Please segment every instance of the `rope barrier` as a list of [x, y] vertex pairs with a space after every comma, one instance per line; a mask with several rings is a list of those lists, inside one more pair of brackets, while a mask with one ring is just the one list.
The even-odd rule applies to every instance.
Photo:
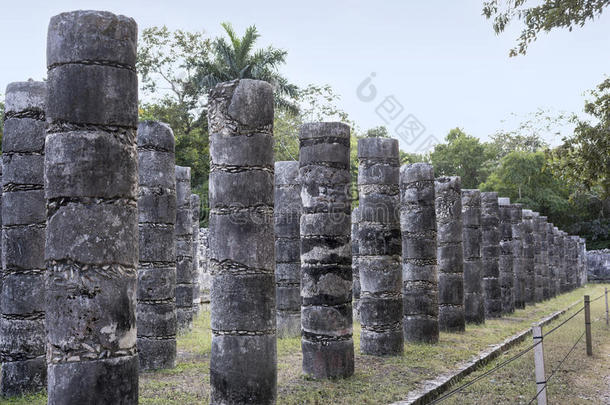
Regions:
[[[553, 333], [575, 317], [586, 308], [583, 306], [576, 312], [556, 326], [544, 334], [542, 336], [540, 340], [528, 347], [509, 359], [501, 363], [470, 381], [444, 394], [430, 403], [431, 404], [436, 404], [441, 402], [457, 393], [458, 393], [477, 382], [502, 368], [516, 360], [535, 348], [538, 345], [542, 343], [543, 338]], [[553, 376], [559, 371], [564, 362], [570, 355], [584, 336], [586, 332], [583, 332], [571, 348], [559, 363], [556, 368], [554, 368], [548, 378], [546, 379], [544, 387], [546, 389]], [[544, 389], [538, 392], [530, 401], [528, 405], [532, 404], [544, 390]], [[605, 296], [605, 293], [588, 302], [592, 303]], [[601, 316], [592, 322], [597, 322], [606, 316]]]
[[471, 381], [453, 390], [430, 402], [430, 404], [435, 404], [443, 401], [456, 393], [457, 393], [487, 376], [504, 367], [533, 349], [543, 341], [539, 341], [525, 349], [516, 355], [484, 373]]
[[576, 341], [572, 347], [564, 357], [559, 363], [557, 367], [554, 369], [552, 371], [548, 378], [547, 378], [543, 389], [537, 392], [537, 394], [529, 401], [528, 405], [531, 405], [538, 397], [548, 386], [548, 385], [552, 378], [555, 374], [561, 367], [565, 361], [574, 350], [579, 342], [581, 341], [585, 334], [585, 332], [584, 331]]

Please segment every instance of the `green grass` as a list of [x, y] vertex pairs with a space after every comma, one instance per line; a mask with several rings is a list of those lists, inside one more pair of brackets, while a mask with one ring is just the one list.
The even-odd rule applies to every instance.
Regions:
[[[545, 302], [519, 310], [510, 316], [499, 319], [488, 320], [484, 325], [467, 325], [466, 333], [441, 333], [438, 345], [406, 344], [403, 356], [384, 358], [362, 355], [359, 350], [360, 325], [354, 324], [354, 338], [356, 357], [356, 372], [352, 378], [330, 381], [317, 381], [306, 378], [301, 371], [300, 338], [278, 340], [278, 404], [384, 404], [404, 399], [417, 384], [451, 370], [480, 352], [523, 330], [530, 328], [532, 323], [579, 300], [585, 293], [595, 297], [603, 291], [604, 284], [585, 287]], [[178, 336], [178, 363], [175, 369], [143, 373], [140, 378], [140, 404], [207, 404], [209, 400], [209, 358], [211, 346], [210, 313], [204, 309], [195, 320], [192, 332]], [[453, 397], [449, 403], [499, 403], [518, 403], [532, 392], [533, 364], [528, 356], [524, 356], [521, 363], [516, 362], [504, 370], [509, 374], [494, 376], [471, 387], [472, 391], [461, 397]], [[569, 345], [572, 340], [565, 327], [544, 341], [551, 348], [555, 338], [561, 343], [555, 346], [558, 356], [565, 351], [563, 345]], [[0, 404], [44, 404], [47, 398], [42, 394], [1, 402]], [[565, 400], [572, 393], [570, 388], [561, 388], [566, 381], [562, 375], [555, 387], [551, 387], [549, 393]], [[604, 300], [598, 300], [593, 307], [594, 318], [599, 316], [599, 306]], [[591, 387], [581, 382], [582, 395], [587, 396]], [[594, 329], [594, 339], [601, 340], [603, 330]], [[600, 359], [601, 354], [591, 359], [585, 359], [593, 364]], [[571, 401], [556, 402], [551, 403], [582, 403]], [[610, 356], [610, 341], [606, 347]], [[554, 354], [548, 354], [551, 364]], [[502, 355], [499, 361], [509, 357]], [[530, 344], [529, 338], [523, 345]], [[547, 327], [557, 324], [560, 320]]]
[[[578, 344], [549, 383], [547, 399], [549, 404], [610, 404], [610, 328], [606, 327], [604, 318], [592, 324], [593, 358], [586, 355], [584, 337]], [[527, 404], [536, 393], [534, 371], [533, 350], [522, 357], [442, 402], [444, 404], [458, 404], [462, 405], [487, 403], [500, 404]], [[544, 338], [545, 365], [547, 378], [573, 346], [584, 331], [584, 313], [582, 312], [563, 326]], [[532, 345], [534, 340], [530, 338], [513, 348], [479, 371], [457, 383], [456, 387], [466, 383]], [[591, 317], [593, 322], [606, 312], [603, 298], [591, 304]], [[579, 304], [559, 320], [543, 328], [544, 334], [583, 306]], [[602, 292], [603, 288], [597, 287], [590, 297], [594, 298]]]

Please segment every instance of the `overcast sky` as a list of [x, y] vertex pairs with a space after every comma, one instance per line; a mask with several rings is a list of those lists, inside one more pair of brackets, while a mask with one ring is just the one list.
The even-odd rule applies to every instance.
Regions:
[[[459, 126], [469, 133], [484, 139], [499, 129], [512, 127], [521, 119], [540, 108], [554, 111], [581, 112], [583, 107], [584, 92], [602, 81], [610, 71], [610, 10], [599, 19], [573, 31], [557, 31], [543, 36], [531, 46], [527, 57], [508, 58], [508, 52], [520, 32], [517, 25], [500, 36], [496, 36], [489, 21], [481, 16], [481, 0], [378, 1], [246, 1], [157, 0], [133, 1], [54, 0], [50, 1], [4, 1], [0, 15], [0, 39], [2, 54], [0, 65], [0, 93], [11, 82], [31, 78], [39, 80], [45, 76], [45, 53], [47, 25], [50, 17], [60, 12], [78, 9], [102, 9], [133, 17], [141, 28], [166, 24], [170, 29], [205, 30], [211, 37], [220, 34], [220, 22], [230, 21], [240, 34], [248, 25], [255, 24], [262, 35], [261, 45], [271, 45], [288, 50], [288, 64], [282, 70], [290, 80], [299, 85], [311, 83], [331, 85], [342, 97], [341, 106], [362, 129], [386, 124], [393, 135], [401, 134], [401, 144], [404, 150], [417, 150], [432, 136], [442, 140], [449, 129]], [[551, 143], [558, 143], [551, 135], [545, 135]], [[373, 80], [359, 87], [373, 73]], [[507, 121], [512, 114], [518, 118]]]

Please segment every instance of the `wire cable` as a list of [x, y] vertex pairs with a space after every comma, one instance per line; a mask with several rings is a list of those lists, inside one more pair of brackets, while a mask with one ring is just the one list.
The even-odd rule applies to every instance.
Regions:
[[572, 347], [564, 357], [559, 363], [557, 367], [553, 369], [551, 373], [547, 379], [543, 389], [537, 392], [535, 396], [529, 401], [528, 405], [531, 405], [538, 397], [543, 391], [547, 389], [549, 383], [556, 372], [560, 370], [561, 367], [565, 361], [574, 350], [579, 342], [580, 342], [585, 334], [585, 332], [584, 331], [576, 341]]
[[545, 337], [549, 335], [564, 325], [585, 309], [584, 306], [581, 308], [580, 309], [558, 325], [553, 328], [547, 332], [543, 334], [543, 337]]
[[509, 359], [503, 362], [491, 369], [472, 380], [432, 401], [430, 404], [433, 404], [441, 402], [453, 395], [461, 391], [471, 385], [491, 374], [507, 365], [517, 359], [521, 357], [525, 354], [530, 351], [543, 341], [539, 341], [520, 352], [516, 355]]

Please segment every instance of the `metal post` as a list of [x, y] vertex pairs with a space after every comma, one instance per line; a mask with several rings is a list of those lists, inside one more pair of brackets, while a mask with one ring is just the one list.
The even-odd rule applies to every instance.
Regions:
[[537, 401], [538, 405], [547, 405], [547, 398], [546, 381], [544, 360], [543, 339], [541, 327], [535, 323], [532, 328], [533, 340], [536, 345], [534, 349], [535, 372], [537, 395]]
[[608, 312], [608, 287], [604, 288], [604, 294], [606, 301], [606, 326], [610, 325], [610, 312]]
[[585, 320], [586, 344], [586, 351], [588, 356], [593, 356], [592, 347], [591, 327], [590, 308], [590, 299], [589, 295], [585, 295], [584, 298]]

